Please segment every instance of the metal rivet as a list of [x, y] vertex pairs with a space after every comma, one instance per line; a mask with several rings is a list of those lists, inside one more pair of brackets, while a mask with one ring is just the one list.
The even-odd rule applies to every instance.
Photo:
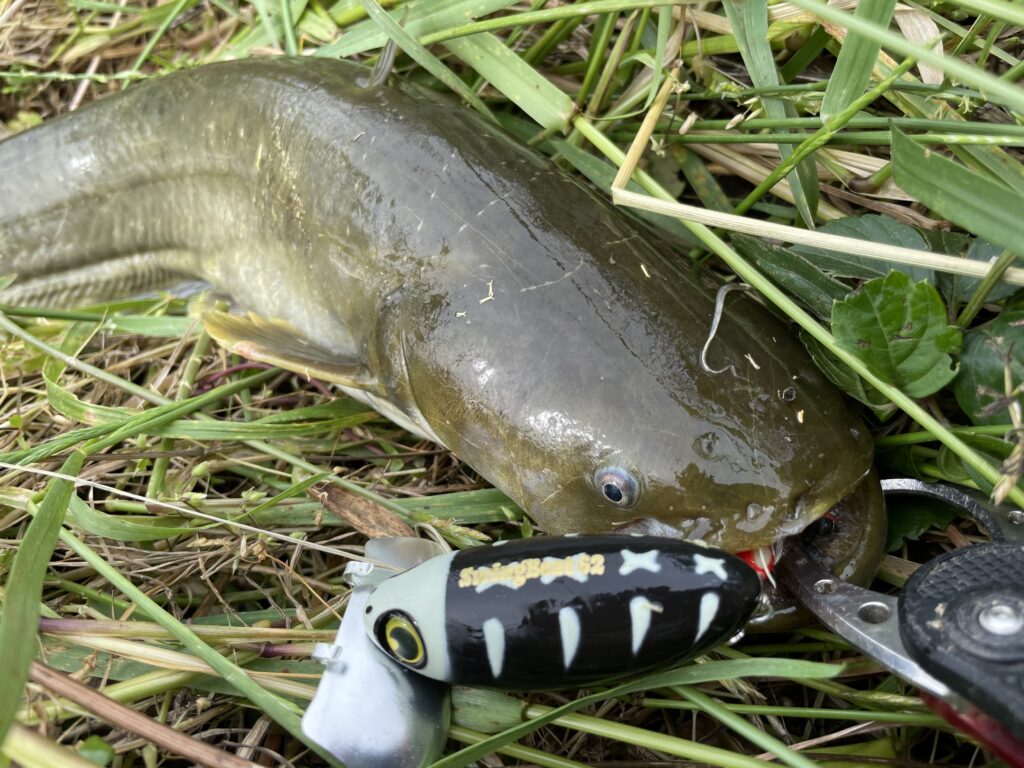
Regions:
[[836, 590], [837, 584], [835, 580], [831, 579], [821, 579], [815, 583], [813, 587], [814, 591], [820, 594], [831, 594]]
[[977, 618], [980, 624], [988, 633], [1000, 636], [1009, 636], [1021, 631], [1024, 626], [1024, 617], [1014, 606], [1004, 603], [995, 603], [982, 611]]
[[873, 624], [880, 624], [886, 621], [890, 617], [892, 612], [889, 606], [883, 603], [873, 601], [864, 603], [858, 608], [858, 617], [863, 621]]

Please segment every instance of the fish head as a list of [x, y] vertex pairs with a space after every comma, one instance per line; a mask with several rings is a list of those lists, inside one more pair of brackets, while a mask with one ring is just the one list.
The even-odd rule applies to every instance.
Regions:
[[[499, 471], [499, 483], [541, 527], [552, 532], [596, 532], [619, 528], [698, 539], [733, 552], [762, 549], [800, 532], [826, 513], [863, 483], [871, 467], [871, 447], [867, 430], [853, 419], [828, 385], [822, 398], [816, 377], [805, 387], [789, 378], [791, 394], [764, 393], [750, 377], [740, 381], [727, 372], [707, 376], [722, 383], [698, 398], [691, 389], [681, 394], [666, 379], [654, 380], [646, 371], [624, 383], [605, 387], [601, 381], [579, 388], [577, 398], [564, 400], [561, 406], [538, 409], [527, 422], [516, 451], [515, 472]], [[590, 409], [599, 402], [613, 403], [611, 408]]]
[[[541, 528], [551, 533], [608, 531], [639, 520], [734, 552], [767, 547], [804, 529], [852, 491], [871, 469], [871, 437], [832, 385], [820, 373], [791, 331], [759, 302], [747, 296], [730, 297], [712, 337], [716, 290], [688, 272], [672, 271], [673, 280], [602, 274], [600, 269], [583, 269], [573, 276], [580, 286], [545, 301], [534, 300], [533, 293], [505, 289], [494, 282], [495, 298], [467, 318], [444, 324], [420, 323], [408, 346], [419, 387], [414, 396], [439, 438], [469, 464], [518, 503]], [[652, 256], [645, 268], [653, 275], [659, 264]]]

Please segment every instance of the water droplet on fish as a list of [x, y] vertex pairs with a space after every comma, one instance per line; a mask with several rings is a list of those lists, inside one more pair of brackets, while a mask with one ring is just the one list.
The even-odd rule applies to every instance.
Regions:
[[796, 399], [797, 395], [797, 390], [793, 387], [787, 387], [779, 392], [779, 395], [782, 400], [786, 402], [792, 402]]
[[709, 460], [715, 458], [717, 443], [719, 439], [718, 435], [714, 432], [709, 431], [698, 436], [694, 441], [694, 448], [699, 455], [704, 458]]
[[757, 519], [764, 511], [760, 504], [752, 503], [747, 506], [746, 511], [747, 518], [752, 521]]

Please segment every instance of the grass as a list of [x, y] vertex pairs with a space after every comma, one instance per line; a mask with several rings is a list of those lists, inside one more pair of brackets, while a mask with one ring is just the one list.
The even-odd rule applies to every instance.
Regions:
[[[938, 40], [909, 41], [891, 24], [888, 2], [828, 7], [817, 0], [660, 5], [650, 0], [512, 3], [507, 0], [392, 1], [238, 0], [135, 2], [0, 0], [0, 137], [145, 79], [214, 60], [285, 53], [352, 57], [373, 64], [390, 38], [397, 47], [394, 76], [445, 86], [539, 149], [686, 239], [680, 257], [704, 260], [752, 285], [816, 340], [815, 357], [863, 406], [876, 435], [882, 470], [958, 482], [1024, 505], [1023, 344], [1020, 339], [1021, 221], [1024, 78], [1019, 6], [998, 0], [898, 6]], [[160, 297], [75, 310], [1, 307], [0, 389], [0, 643], [9, 667], [0, 684], [1, 754], [28, 767], [83, 760], [118, 766], [187, 764], [174, 739], [199, 739], [262, 765], [321, 764], [296, 727], [320, 669], [308, 659], [313, 644], [330, 637], [345, 603], [344, 564], [359, 555], [371, 520], [391, 517], [433, 529], [457, 547], [526, 529], [521, 511], [452, 457], [314, 383], [232, 358], [197, 330], [182, 300]], [[812, 627], [784, 636], [748, 639], [682, 668], [578, 696], [456, 691], [452, 740], [442, 765], [754, 765], [765, 758], [788, 764], [985, 766], [993, 759], [928, 712], [913, 691], [826, 633]], [[931, 369], [934, 387], [890, 375], [841, 343], [820, 291], [864, 292], [891, 267], [931, 281], [945, 317], [964, 341]], [[899, 511], [882, 580], [898, 584], [915, 564], [975, 536], [970, 522], [947, 523], [920, 508]], [[74, 676], [150, 719], [146, 733], [120, 710], [72, 703], [72, 689], [30, 672], [32, 657]], [[734, 229], [795, 245], [753, 249]], [[315, 490], [325, 481], [338, 488], [342, 515]]]

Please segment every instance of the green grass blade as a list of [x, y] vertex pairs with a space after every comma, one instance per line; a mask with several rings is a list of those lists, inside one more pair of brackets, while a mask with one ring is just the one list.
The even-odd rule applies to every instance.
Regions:
[[1024, 27], [1024, 7], [1019, 2], [1015, 3], [1006, 2], [1002, 0], [956, 0], [955, 5], [964, 8], [1019, 26]]
[[[505, 754], [518, 760], [521, 765], [534, 765], [540, 768], [586, 768], [586, 764], [553, 755], [533, 748], [512, 744], [497, 750], [500, 754]], [[477, 743], [485, 739], [485, 735], [457, 725], [452, 725], [449, 730], [449, 738], [458, 741], [469, 744]]]
[[908, 193], [943, 217], [971, 232], [1018, 254], [1024, 254], [1024, 196], [987, 177], [972, 171], [936, 153], [931, 152], [918, 145], [893, 126], [892, 133], [892, 147], [895, 181]]
[[823, 123], [821, 127], [787, 155], [783, 155], [782, 162], [737, 205], [734, 212], [739, 215], [747, 212], [759, 199], [779, 182], [795, 164], [809, 159], [814, 152], [821, 148], [861, 109], [869, 105], [889, 88], [891, 84], [908, 71], [915, 63], [914, 58], [908, 58], [868, 92], [859, 96], [841, 112]]
[[[594, 0], [590, 2], [581, 2], [554, 7], [536, 11], [512, 14], [500, 17], [455, 25], [437, 31], [425, 37], [422, 41], [425, 45], [483, 32], [492, 32], [517, 27], [548, 23], [567, 18], [647, 9], [669, 5], [696, 4], [700, 0], [618, 0]], [[476, 16], [486, 15], [479, 12]]]
[[961, 60], [935, 52], [928, 48], [909, 43], [900, 35], [880, 26], [857, 18], [853, 15], [834, 8], [819, 0], [791, 0], [792, 4], [808, 11], [822, 19], [841, 25], [851, 31], [869, 36], [883, 46], [899, 53], [933, 65], [950, 76], [981, 91], [992, 101], [1010, 108], [1019, 113], [1024, 113], [1024, 90]]
[[[100, 555], [68, 531], [62, 531], [60, 535], [62, 541], [89, 564], [102, 577], [139, 607], [142, 613], [162, 627], [189, 652], [210, 666], [216, 673], [295, 738], [306, 745], [331, 765], [336, 766], [342, 765], [321, 747], [305, 737], [301, 730], [299, 713], [295, 705], [266, 690], [250, 678], [242, 669], [219, 653], [134, 585]], [[34, 620], [29, 628], [34, 637], [36, 624]], [[1, 706], [6, 706], [6, 700], [2, 700]], [[15, 705], [18, 700], [17, 695], [13, 700]]]
[[150, 522], [141, 522], [116, 515], [110, 515], [94, 508], [76, 496], [70, 499], [68, 512], [74, 526], [91, 534], [116, 541], [144, 542], [161, 540], [181, 535], [195, 533], [198, 528], [212, 527], [216, 524], [200, 526], [187, 526], [173, 525], [173, 520], [166, 517], [153, 517]]
[[[767, 0], [724, 0], [723, 4], [739, 45], [741, 55], [755, 87], [768, 88], [781, 85], [768, 35]], [[818, 200], [817, 187], [817, 171], [813, 164], [809, 162], [801, 165], [794, 163], [795, 169], [788, 172], [788, 178], [796, 207], [807, 227], [813, 229]], [[790, 116], [784, 102], [775, 98], [761, 98], [763, 109], [770, 119], [784, 119]], [[793, 151], [791, 146], [780, 144], [779, 149], [782, 162], [786, 163]]]
[[58, 360], [66, 365], [87, 373], [104, 382], [120, 388], [147, 402], [154, 403], [162, 402], [162, 397], [143, 387], [138, 386], [128, 381], [94, 366], [83, 363], [67, 353], [46, 343], [29, 333], [13, 322], [0, 312], [0, 328], [30, 345], [38, 349], [50, 357]]
[[57, 765], [61, 768], [96, 768], [96, 764], [79, 755], [74, 749], [55, 743], [31, 728], [17, 724], [9, 730], [0, 750], [4, 756], [22, 768], [53, 768]]
[[277, 48], [281, 48], [280, 42], [275, 25], [267, 5], [267, 0], [251, 0], [256, 7], [258, 16], [261, 22], [261, 27], [269, 37], [270, 43]]
[[[4, 740], [19, 708], [27, 679], [29, 666], [37, 651], [36, 637], [43, 580], [73, 491], [73, 484], [70, 480], [54, 479], [49, 483], [43, 500], [30, 523], [16, 552], [9, 576], [6, 580], [0, 622], [0, 657], [5, 661], [5, 674], [0, 677], [0, 743]], [[85, 451], [77, 450], [62, 464], [61, 472], [74, 475], [80, 471], [86, 457]]]
[[140, 71], [142, 67], [149, 58], [156, 46], [166, 33], [170, 27], [189, 6], [195, 4], [198, 0], [178, 0], [156, 31], [150, 38], [142, 51], [129, 71], [131, 73], [136, 73]]
[[[431, 2], [419, 2], [404, 6], [391, 16], [396, 22], [407, 12], [402, 28], [424, 45], [430, 45], [438, 40], [433, 39], [439, 31], [465, 24], [466, 20], [489, 14], [513, 4], [513, 0], [431, 0]], [[356, 25], [345, 33], [338, 41], [317, 49], [315, 56], [331, 56], [343, 58], [383, 47], [389, 38], [378, 24], [371, 19]]]
[[576, 109], [570, 98], [525, 62], [497, 38], [489, 34], [479, 34], [445, 42], [445, 46], [463, 60], [545, 129], [559, 130], [565, 127]]
[[764, 750], [777, 756], [780, 762], [795, 768], [818, 768], [815, 763], [787, 746], [778, 739], [763, 731], [739, 715], [728, 710], [720, 703], [700, 690], [687, 686], [675, 686], [672, 690], [696, 705], [742, 737]]
[[[777, 674], [784, 677], [800, 677], [808, 679], [825, 679], [833, 677], [842, 671], [842, 666], [790, 660], [756, 659], [742, 659], [712, 662], [684, 667], [659, 673], [578, 698], [526, 722], [518, 724], [482, 741], [447, 756], [434, 764], [433, 768], [461, 768], [507, 744], [584, 707], [609, 699], [645, 690], [680, 685], [689, 685], [747, 676], [761, 676]], [[738, 755], [736, 761], [728, 762], [729, 752], [709, 746], [703, 758], [715, 757], [715, 764], [749, 768], [757, 764]]]
[[294, 56], [298, 55], [299, 51], [295, 33], [294, 22], [291, 10], [290, 0], [279, 0], [280, 18], [282, 28], [284, 36], [285, 52], [290, 56]]
[[[84, 442], [94, 440], [109, 434], [124, 426], [124, 420], [120, 420], [72, 431], [28, 449], [8, 452], [0, 455], [0, 461], [21, 464], [32, 464], [74, 448]], [[251, 388], [255, 385], [279, 375], [278, 369], [267, 369], [227, 383], [196, 397], [191, 400], [202, 398], [203, 403], [199, 408], [216, 403]]]
[[608, 13], [600, 16], [595, 28], [588, 51], [587, 67], [586, 74], [576, 96], [577, 103], [581, 105], [586, 103], [603, 70], [607, 57], [607, 49], [614, 31], [618, 17], [617, 13]]
[[[259, 0], [258, 10], [260, 22], [242, 32], [216, 56], [214, 60], [229, 60], [253, 55], [254, 49], [265, 48], [281, 48], [280, 36], [285, 35], [284, 50], [288, 51], [288, 26], [292, 25], [293, 29], [291, 37], [295, 40], [294, 27], [294, 20], [312, 18], [304, 15], [307, 5], [307, 0], [288, 0], [286, 9], [284, 0], [279, 0], [278, 10], [272, 11], [266, 4], [266, 0]], [[305, 26], [300, 23], [299, 27]]]
[[658, 8], [657, 38], [654, 61], [654, 69], [644, 109], [649, 108], [656, 96], [661, 83], [662, 73], [662, 63], [665, 59], [666, 49], [673, 21], [672, 11], [670, 7]]
[[[828, 82], [820, 111], [821, 117], [825, 120], [844, 111], [863, 93], [869, 81], [880, 50], [880, 44], [874, 39], [865, 35], [851, 32], [843, 42], [832, 74]], [[855, 11], [856, 18], [888, 28], [897, 0], [860, 0]]]
[[408, 55], [480, 113], [493, 120], [493, 116], [489, 109], [464, 81], [457, 76], [412, 35], [401, 27], [380, 5], [376, 0], [360, 0], [371, 19], [380, 26], [388, 38], [392, 40]]

